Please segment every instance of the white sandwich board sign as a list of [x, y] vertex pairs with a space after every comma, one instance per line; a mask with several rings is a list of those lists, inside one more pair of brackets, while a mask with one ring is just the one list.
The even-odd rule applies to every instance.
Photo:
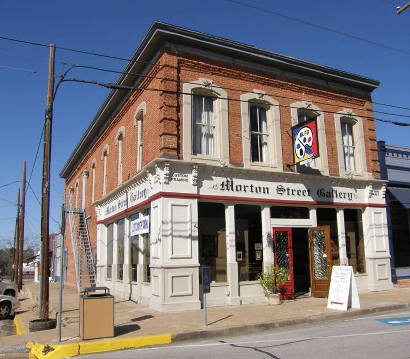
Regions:
[[333, 266], [329, 291], [327, 308], [331, 309], [340, 310], [346, 311], [349, 307], [360, 309], [360, 305], [358, 293], [355, 278], [353, 272], [352, 266]]

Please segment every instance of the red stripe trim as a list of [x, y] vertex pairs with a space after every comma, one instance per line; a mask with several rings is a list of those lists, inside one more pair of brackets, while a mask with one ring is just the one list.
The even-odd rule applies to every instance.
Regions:
[[343, 303], [339, 302], [337, 302], [331, 301], [331, 304], [343, 305]]
[[270, 203], [272, 204], [291, 205], [307, 205], [343, 207], [357, 207], [364, 208], [368, 207], [383, 208], [387, 208], [386, 204], [376, 204], [350, 203], [334, 202], [312, 201], [281, 200], [274, 199], [254, 198], [244, 197], [209, 195], [203, 195], [191, 193], [167, 192], [158, 192], [142, 202], [137, 204], [111, 216], [97, 222], [97, 224], [108, 222], [127, 213], [131, 212], [137, 209], [145, 206], [151, 202], [161, 197], [188, 198], [203, 200], [225, 201], [234, 202]]

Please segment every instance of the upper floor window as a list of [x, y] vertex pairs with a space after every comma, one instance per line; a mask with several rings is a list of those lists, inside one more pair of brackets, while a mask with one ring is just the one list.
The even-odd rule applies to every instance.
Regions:
[[266, 109], [261, 106], [257, 105], [250, 105], [250, 117], [251, 139], [251, 154], [252, 162], [262, 162], [266, 163], [268, 158], [268, 140], [269, 136], [267, 128], [267, 124]]
[[214, 152], [214, 138], [215, 128], [213, 112], [213, 106], [214, 100], [212, 96], [193, 95], [193, 154], [201, 154], [209, 156], [213, 156]]
[[199, 161], [205, 162], [214, 161], [222, 161], [229, 164], [229, 135], [228, 112], [228, 101], [227, 94], [224, 90], [213, 84], [211, 80], [201, 79], [200, 80], [183, 84], [183, 156], [185, 160], [191, 160], [194, 158]]
[[351, 172], [355, 170], [354, 150], [353, 127], [352, 123], [348, 121], [342, 120], [341, 125], [342, 139], [343, 145], [344, 163], [346, 172]]
[[367, 173], [367, 167], [364, 136], [362, 119], [354, 114], [348, 108], [334, 114], [336, 142], [338, 158], [339, 172], [340, 176], [352, 177], [353, 176], [366, 177], [370, 174]]
[[146, 102], [141, 102], [143, 103], [139, 104], [136, 110], [136, 114], [134, 120], [134, 126], [138, 127], [137, 132], [138, 130], [137, 137], [137, 171], [140, 171], [142, 167], [143, 149], [143, 122], [146, 112]]
[[281, 141], [280, 118], [279, 103], [272, 98], [266, 95], [260, 90], [254, 90], [254, 92], [244, 94], [240, 96], [241, 104], [242, 132], [243, 156], [244, 166], [255, 168], [259, 166], [264, 168], [268, 167], [277, 168], [282, 170], [282, 156]]
[[121, 185], [122, 181], [123, 163], [123, 142], [125, 131], [124, 127], [123, 126], [119, 128], [117, 132], [115, 144], [118, 146], [118, 152], [117, 167], [118, 165], [117, 172], [117, 181], [118, 185]]
[[91, 202], [93, 203], [95, 200], [95, 179], [96, 163], [95, 159], [94, 159], [91, 166], [91, 187], [92, 185], [91, 192]]
[[103, 195], [105, 195], [107, 191], [107, 174], [108, 158], [109, 150], [108, 145], [105, 145], [104, 149], [102, 153], [103, 169]]
[[301, 162], [296, 167], [297, 171], [301, 172], [316, 173], [323, 175], [329, 175], [329, 171], [327, 147], [326, 131], [325, 124], [324, 115], [321, 109], [308, 101], [301, 101], [290, 105], [292, 126], [294, 126], [298, 124], [309, 120], [316, 119], [317, 123], [317, 134], [320, 156], [314, 159]]

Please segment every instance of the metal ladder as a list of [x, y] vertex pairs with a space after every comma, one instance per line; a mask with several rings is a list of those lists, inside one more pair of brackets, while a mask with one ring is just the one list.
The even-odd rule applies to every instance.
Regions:
[[85, 216], [83, 210], [75, 209], [69, 209], [65, 211], [68, 215], [71, 235], [71, 241], [73, 250], [77, 283], [77, 288], [79, 292], [84, 291], [84, 288], [96, 286], [96, 269], [93, 255]]

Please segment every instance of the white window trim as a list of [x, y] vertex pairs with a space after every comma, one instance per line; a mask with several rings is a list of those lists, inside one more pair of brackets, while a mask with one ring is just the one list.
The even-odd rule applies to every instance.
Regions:
[[137, 141], [137, 171], [140, 171], [142, 167], [143, 144], [143, 135], [142, 131], [143, 121], [145, 117], [146, 113], [146, 104], [147, 103], [143, 102], [138, 105], [138, 106], [135, 112], [134, 121], [134, 126], [138, 126]]
[[[229, 162], [229, 134], [228, 101], [227, 93], [220, 87], [214, 85], [210, 79], [199, 79], [199, 80], [183, 84], [183, 159], [189, 161], [193, 159], [203, 162], [208, 162], [221, 161], [227, 165]], [[192, 94], [196, 93], [200, 95], [210, 96], [215, 97], [213, 109], [213, 113], [215, 126], [214, 151], [213, 156], [197, 155], [193, 155], [192, 146]]]
[[[279, 102], [269, 96], [265, 95], [263, 91], [259, 90], [253, 90], [253, 92], [240, 95], [241, 105], [243, 155], [244, 168], [257, 168], [266, 169], [268, 167], [283, 171], [282, 158], [281, 138], [280, 117]], [[250, 117], [250, 102], [267, 107], [266, 113], [268, 134], [268, 161], [264, 163], [260, 162], [252, 162], [251, 157]]]
[[[351, 109], [344, 109], [334, 114], [335, 132], [337, 149], [339, 173], [340, 176], [348, 178], [352, 177], [359, 178], [371, 178], [371, 174], [367, 172], [367, 165], [365, 147], [363, 126], [363, 122], [362, 118], [353, 113]], [[355, 169], [352, 173], [345, 171], [344, 157], [343, 142], [342, 137], [341, 124], [344, 119], [350, 121], [353, 126], [353, 139], [355, 147], [354, 153], [355, 165]]]
[[106, 144], [103, 149], [101, 156], [101, 160], [103, 161], [103, 197], [106, 193], [107, 185], [107, 169], [108, 163], [109, 148], [108, 144]]
[[322, 175], [328, 176], [329, 174], [328, 158], [326, 136], [326, 131], [325, 127], [324, 114], [322, 110], [310, 102], [308, 101], [300, 101], [290, 105], [291, 113], [291, 122], [292, 126], [298, 125], [298, 109], [304, 109], [313, 111], [318, 114], [317, 119], [317, 125], [319, 145], [319, 157], [315, 159], [315, 169], [319, 170]]

